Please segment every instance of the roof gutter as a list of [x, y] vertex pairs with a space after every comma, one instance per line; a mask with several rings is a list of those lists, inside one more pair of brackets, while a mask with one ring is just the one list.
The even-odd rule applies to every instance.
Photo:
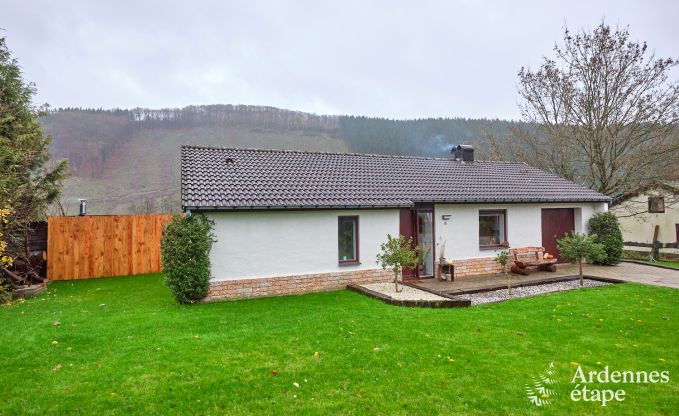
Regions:
[[414, 200], [409, 204], [369, 204], [363, 205], [359, 204], [355, 205], [291, 205], [269, 206], [181, 206], [185, 212], [196, 211], [263, 211], [286, 210], [319, 210], [342, 209], [373, 209], [396, 208], [411, 208], [414, 204], [425, 203], [452, 204], [517, 204], [522, 203], [526, 204], [545, 203], [555, 204], [582, 203], [610, 203], [612, 199], [582, 200], [564, 200], [542, 199], [535, 199], [527, 200], [523, 199], [495, 200], [478, 198], [476, 199], [458, 200], [452, 199], [420, 199]]

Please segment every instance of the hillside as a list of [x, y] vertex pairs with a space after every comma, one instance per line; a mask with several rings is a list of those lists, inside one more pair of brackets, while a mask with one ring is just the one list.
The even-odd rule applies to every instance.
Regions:
[[475, 144], [483, 155], [483, 134], [487, 131], [504, 135], [512, 122], [497, 120], [445, 119], [399, 120], [345, 116], [325, 116], [268, 107], [219, 105], [191, 107], [178, 110], [101, 110], [59, 109], [42, 119], [46, 133], [53, 137], [51, 149], [54, 158], [68, 158], [73, 175], [65, 185], [63, 203], [68, 214], [77, 214], [77, 198], [88, 198], [88, 212], [92, 214], [158, 212], [176, 211], [180, 210], [179, 193], [179, 148], [183, 144], [341, 152], [379, 153], [446, 157], [453, 143]]

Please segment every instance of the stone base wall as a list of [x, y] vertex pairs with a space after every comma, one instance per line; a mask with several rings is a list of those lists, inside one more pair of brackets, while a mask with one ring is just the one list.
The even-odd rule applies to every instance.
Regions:
[[230, 300], [248, 298], [297, 294], [345, 289], [348, 284], [352, 283], [356, 284], [392, 281], [394, 277], [392, 271], [379, 269], [372, 269], [368, 270], [355, 270], [351, 271], [262, 278], [216, 281], [212, 282], [206, 301], [210, 301], [226, 299]]
[[[476, 258], [472, 259], [452, 260], [455, 268], [455, 278], [459, 277], [479, 275], [499, 273], [502, 271], [501, 266], [497, 264], [494, 257], [490, 257], [486, 258]], [[438, 279], [440, 276], [440, 270], [437, 260], [435, 269]]]

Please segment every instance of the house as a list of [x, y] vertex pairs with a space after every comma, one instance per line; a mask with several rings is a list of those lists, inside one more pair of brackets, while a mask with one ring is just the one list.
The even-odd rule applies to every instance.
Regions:
[[373, 282], [393, 279], [393, 274], [377, 267], [376, 256], [388, 234], [410, 236], [421, 249], [421, 265], [404, 274], [404, 279], [421, 279], [435, 276], [441, 251], [445, 244], [445, 257], [454, 259], [456, 276], [491, 273], [499, 270], [494, 260], [497, 253], [506, 247], [545, 246], [548, 252], [557, 254], [556, 239], [571, 231], [585, 231], [587, 221], [593, 214], [607, 210], [608, 197], [523, 163], [475, 161], [472, 148], [455, 149], [450, 159], [439, 158], [184, 146], [181, 152], [182, 207], [187, 212], [206, 215], [215, 221], [216, 241], [210, 254], [213, 275], [209, 299], [264, 296], [344, 288], [349, 282]]
[[[636, 195], [628, 198], [611, 208], [620, 222], [623, 239], [626, 243], [626, 249], [643, 252], [650, 252], [652, 244], [657, 241], [665, 246], [679, 243], [679, 182], [670, 182], [655, 185]], [[679, 247], [675, 246], [674, 248], [665, 248], [661, 250], [662, 254], [679, 258]]]

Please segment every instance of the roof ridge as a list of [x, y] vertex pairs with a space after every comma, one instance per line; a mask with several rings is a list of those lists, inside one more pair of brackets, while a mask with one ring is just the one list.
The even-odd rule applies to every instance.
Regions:
[[[220, 150], [248, 151], [253, 152], [280, 153], [313, 154], [324, 155], [351, 156], [357, 156], [381, 158], [429, 160], [454, 161], [449, 158], [408, 155], [400, 155], [378, 154], [368, 153], [346, 152], [335, 152], [313, 151], [304, 150], [284, 149], [249, 148], [230, 147], [222, 146], [190, 145], [181, 145], [181, 149], [188, 148]], [[488, 160], [475, 160], [474, 163], [519, 164], [527, 164], [524, 162], [500, 161]]]

